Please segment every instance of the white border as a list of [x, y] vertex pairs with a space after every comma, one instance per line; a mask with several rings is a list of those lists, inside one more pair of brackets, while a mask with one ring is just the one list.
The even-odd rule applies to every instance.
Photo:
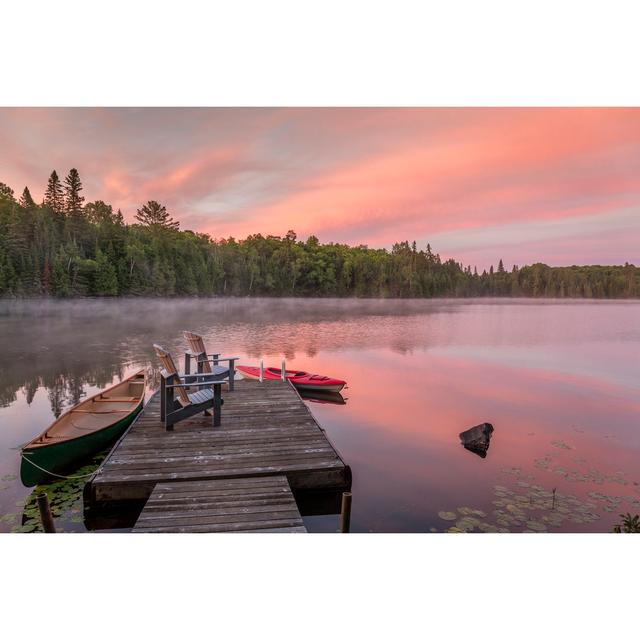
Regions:
[[32, 0], [27, 3], [5, 3], [2, 8], [0, 105], [9, 106], [152, 106], [275, 106], [516, 105], [639, 105], [640, 85], [637, 81], [639, 5], [632, 0], [576, 1], [450, 0], [446, 2], [331, 0], [308, 2], [293, 0], [206, 2], [195, 0], [112, 0], [107, 4], [73, 0]]
[[[630, 1], [587, 2], [405, 2], [287, 1], [218, 3], [114, 0], [108, 3], [30, 1], [2, 6], [0, 104], [4, 106], [228, 105], [639, 105], [638, 4]], [[205, 634], [223, 638], [378, 637], [571, 638], [634, 637], [639, 548], [633, 536], [560, 535], [204, 536], [2, 536], [0, 540], [2, 621], [6, 636], [142, 636], [152, 638], [191, 638]]]
[[114, 636], [176, 639], [201, 637], [238, 638], [431, 638], [574, 638], [633, 637], [636, 626], [638, 558], [637, 538], [627, 535], [561, 534], [405, 535], [128, 535], [90, 535], [34, 536], [26, 534], [2, 536], [3, 565], [11, 558], [11, 580], [4, 572], [0, 587], [3, 629], [20, 629], [28, 637], [87, 637], [112, 640]]

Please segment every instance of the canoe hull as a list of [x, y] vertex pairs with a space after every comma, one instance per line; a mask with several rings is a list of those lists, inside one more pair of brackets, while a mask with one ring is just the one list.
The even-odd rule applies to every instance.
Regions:
[[80, 464], [114, 443], [124, 432], [133, 421], [142, 409], [142, 400], [135, 409], [120, 420], [105, 428], [74, 439], [23, 450], [20, 472], [21, 480], [24, 486], [31, 487], [41, 483], [54, 481], [58, 479], [33, 465], [64, 476], [70, 470], [77, 468]]

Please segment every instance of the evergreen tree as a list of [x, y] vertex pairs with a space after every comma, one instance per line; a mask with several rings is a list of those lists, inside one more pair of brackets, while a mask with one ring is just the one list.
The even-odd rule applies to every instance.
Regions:
[[137, 210], [135, 218], [142, 224], [155, 229], [160, 228], [177, 230], [179, 227], [179, 222], [173, 220], [167, 212], [166, 207], [155, 201], [149, 201]]
[[9, 186], [4, 183], [0, 182], [0, 199], [8, 201], [14, 201], [14, 191]]
[[50, 283], [52, 293], [59, 297], [65, 297], [71, 295], [71, 282], [68, 270], [63, 257], [59, 255], [56, 259], [53, 266]]
[[42, 273], [42, 290], [47, 297], [50, 293], [50, 286], [51, 276], [49, 262], [49, 258], [46, 254], [44, 258], [44, 263]]
[[[54, 171], [49, 181], [47, 204], [37, 206], [26, 188], [18, 204], [10, 187], [0, 183], [0, 296], [147, 295], [255, 295], [432, 297], [437, 296], [549, 296], [617, 298], [640, 297], [640, 268], [628, 263], [623, 266], [579, 266], [554, 268], [541, 263], [505, 271], [503, 261], [478, 275], [478, 270], [449, 259], [443, 262], [428, 244], [423, 250], [414, 242], [403, 241], [394, 245], [392, 250], [320, 242], [314, 235], [301, 242], [292, 230], [282, 237], [254, 234], [241, 241], [231, 238], [214, 241], [208, 235], [178, 230], [178, 225], [158, 202], [148, 201], [138, 212], [137, 221], [143, 224], [126, 225], [121, 212], [100, 200], [83, 205], [79, 177], [74, 169], [67, 180], [67, 206], [61, 208], [61, 186]], [[65, 207], [70, 214], [63, 218]]]
[[118, 285], [116, 269], [109, 261], [105, 254], [99, 251], [96, 256], [96, 267], [94, 281], [94, 294], [101, 296], [115, 296], [118, 292]]
[[29, 211], [35, 210], [36, 205], [33, 199], [27, 186], [24, 187], [23, 193], [19, 202], [20, 206]]
[[63, 188], [56, 171], [54, 170], [50, 175], [44, 197], [44, 203], [50, 207], [55, 214], [63, 215], [64, 211], [64, 195]]
[[72, 168], [65, 180], [64, 195], [65, 193], [65, 210], [68, 216], [77, 216], [82, 214], [82, 204], [84, 201], [84, 197], [80, 195], [80, 192], [83, 188], [77, 169]]
[[85, 198], [79, 193], [83, 189], [78, 172], [75, 168], [72, 168], [65, 180], [65, 211], [67, 215], [65, 229], [67, 236], [74, 245], [82, 244], [81, 240], [85, 234], [85, 222], [82, 204]]

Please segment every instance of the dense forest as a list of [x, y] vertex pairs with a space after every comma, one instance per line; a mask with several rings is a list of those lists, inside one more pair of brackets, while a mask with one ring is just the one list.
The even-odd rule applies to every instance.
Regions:
[[617, 298], [640, 296], [640, 268], [633, 265], [552, 267], [542, 264], [505, 269], [500, 259], [496, 267], [480, 273], [451, 259], [444, 261], [427, 245], [424, 249], [406, 241], [395, 244], [391, 250], [331, 243], [321, 244], [314, 235], [301, 242], [291, 230], [284, 237], [252, 235], [241, 241], [231, 238], [215, 240], [205, 234], [179, 230], [179, 225], [157, 201], [149, 201], [137, 210], [135, 224], [125, 224], [122, 213], [101, 200], [85, 203], [80, 175], [72, 168], [63, 182], [54, 170], [49, 178], [43, 202], [37, 205], [26, 186], [18, 199], [11, 188], [0, 181], [0, 297], [50, 296], [55, 297], [86, 296], [345, 296], [371, 297], [498, 296]]

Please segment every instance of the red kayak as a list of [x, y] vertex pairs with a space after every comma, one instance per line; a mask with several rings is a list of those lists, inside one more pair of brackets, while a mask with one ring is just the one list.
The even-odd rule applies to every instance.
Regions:
[[[318, 391], [326, 391], [339, 392], [346, 385], [345, 381], [320, 375], [310, 373], [303, 371], [285, 369], [285, 375], [297, 388]], [[236, 365], [236, 369], [248, 377], [254, 379], [260, 379], [260, 371], [259, 367], [240, 365]], [[281, 369], [273, 367], [264, 367], [264, 378], [271, 380], [281, 379]]]

